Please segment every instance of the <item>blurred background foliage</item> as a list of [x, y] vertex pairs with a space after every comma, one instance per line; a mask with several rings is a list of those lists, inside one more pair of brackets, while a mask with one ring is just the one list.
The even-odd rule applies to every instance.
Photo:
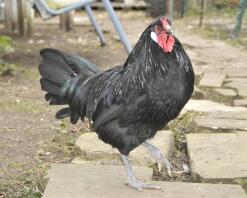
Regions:
[[15, 64], [11, 64], [6, 62], [2, 59], [4, 56], [6, 54], [14, 51], [13, 43], [12, 39], [8, 36], [3, 36], [5, 35], [1, 36], [0, 37], [0, 76], [5, 75], [13, 75], [15, 72], [17, 68]]
[[[174, 6], [174, 10], [176, 14], [176, 12], [180, 12], [184, 10], [188, 13], [191, 13], [200, 11], [200, 6], [202, 1], [203, 1], [205, 11], [213, 11], [217, 10], [220, 11], [221, 9], [236, 10], [239, 6], [239, 0], [217, 0], [211, 1], [207, 0], [174, 0], [173, 2]], [[148, 10], [149, 13], [153, 16], [157, 16], [162, 15], [169, 14], [169, 6], [170, 0], [145, 0], [145, 2], [149, 5]]]
[[[148, 13], [152, 16], [157, 17], [161, 15], [166, 15], [171, 16], [175, 18], [180, 18], [184, 17], [185, 21], [187, 20], [194, 21], [191, 23], [191, 27], [197, 33], [207, 37], [220, 40], [224, 40], [236, 46], [242, 47], [247, 50], [247, 29], [246, 27], [247, 17], [245, 13], [247, 5], [247, 0], [216, 0], [212, 1], [208, 0], [173, 0], [175, 1], [167, 0], [144, 0], [149, 5], [147, 9]], [[171, 14], [170, 5], [173, 1], [173, 9]], [[193, 22], [197, 20], [197, 23]]]

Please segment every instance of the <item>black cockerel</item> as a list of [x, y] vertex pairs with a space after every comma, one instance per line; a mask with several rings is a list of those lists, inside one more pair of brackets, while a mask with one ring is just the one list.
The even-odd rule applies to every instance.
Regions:
[[194, 74], [190, 59], [184, 50], [181, 44], [173, 34], [172, 28], [168, 19], [161, 17], [148, 26], [148, 28], [144, 31], [135, 47], [128, 57], [124, 65], [115, 67], [106, 71], [101, 71], [94, 65], [82, 58], [67, 55], [57, 50], [51, 49], [43, 49], [40, 53], [43, 59], [39, 67], [42, 89], [47, 92], [46, 99], [52, 105], [68, 104], [70, 106], [60, 110], [56, 115], [57, 118], [61, 118], [70, 117], [72, 123], [76, 123], [80, 117], [82, 122], [86, 116], [89, 119], [91, 126], [95, 131], [100, 139], [118, 149], [121, 155], [128, 174], [128, 181], [130, 186], [139, 190], [146, 188], [153, 188], [158, 189], [158, 187], [143, 183], [137, 180], [134, 176], [128, 160], [128, 154], [141, 144], [147, 148], [155, 158], [158, 164], [165, 166], [170, 174], [170, 165], [157, 148], [146, 141], [154, 136], [158, 130], [163, 128], [170, 121], [176, 118], [189, 99], [193, 91], [194, 85]]

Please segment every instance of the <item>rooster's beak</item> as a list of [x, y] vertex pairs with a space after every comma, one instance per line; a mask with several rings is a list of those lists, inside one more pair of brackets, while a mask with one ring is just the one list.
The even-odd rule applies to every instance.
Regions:
[[168, 34], [174, 35], [174, 32], [171, 26], [169, 25], [167, 25], [166, 28]]
[[170, 35], [174, 36], [174, 32], [172, 28], [169, 30], [168, 29], [168, 34], [172, 34]]

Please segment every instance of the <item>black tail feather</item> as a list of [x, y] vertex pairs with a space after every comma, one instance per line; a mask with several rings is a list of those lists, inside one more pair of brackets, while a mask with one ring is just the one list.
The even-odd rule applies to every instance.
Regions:
[[53, 95], [55, 95], [59, 96], [60, 94], [60, 89], [61, 85], [58, 84], [47, 79], [43, 77], [43, 78], [40, 79], [40, 82], [42, 90], [47, 92]]
[[54, 50], [42, 50], [40, 53], [43, 59], [43, 60], [39, 67], [39, 71], [41, 75], [42, 76], [46, 79], [47, 79], [53, 82], [62, 86], [64, 83], [73, 77], [75, 72], [67, 64], [65, 59], [61, 53], [54, 53]]
[[71, 117], [70, 115], [70, 120], [72, 124], [76, 124], [79, 119], [80, 115], [76, 112], [72, 112]]
[[[79, 110], [78, 106], [80, 106], [79, 95], [81, 90], [77, 89], [87, 78], [99, 72], [100, 70], [97, 66], [91, 63], [86, 59], [80, 57], [76, 57], [70, 56], [66, 54], [55, 49], [46, 48], [40, 51], [40, 55], [42, 56], [42, 61], [39, 67], [39, 72], [42, 77], [40, 80], [42, 90], [47, 92], [45, 96], [46, 101], [50, 101], [50, 105], [59, 105], [68, 104], [73, 106], [61, 109], [56, 113], [56, 118], [61, 119], [65, 118], [70, 116], [71, 123], [75, 124], [80, 117]], [[73, 96], [76, 95], [76, 97]]]
[[65, 108], [61, 109], [57, 112], [55, 117], [58, 119], [63, 119], [63, 118], [71, 116], [72, 112], [70, 107]]
[[66, 63], [66, 59], [63, 53], [57, 50], [47, 48], [49, 49], [44, 49], [40, 51], [40, 55], [42, 56], [42, 61], [39, 67], [39, 71], [42, 77], [40, 80], [42, 90], [48, 92], [45, 97], [48, 102], [49, 100], [51, 105], [60, 105], [68, 103], [63, 96], [61, 92], [61, 88], [63, 87], [65, 83], [74, 77], [77, 76], [72, 68]]

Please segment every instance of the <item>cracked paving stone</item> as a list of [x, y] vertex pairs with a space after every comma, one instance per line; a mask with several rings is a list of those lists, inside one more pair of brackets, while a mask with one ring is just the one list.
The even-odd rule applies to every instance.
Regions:
[[148, 190], [144, 189], [141, 193], [125, 185], [127, 181], [127, 176], [123, 166], [97, 165], [83, 165], [61, 164], [59, 165], [54, 165], [50, 172], [50, 178], [44, 194], [43, 198], [114, 198], [134, 198], [138, 197], [147, 198], [153, 197], [168, 198], [238, 198], [245, 198], [246, 196], [240, 185], [218, 184], [204, 184], [190, 183], [168, 182], [155, 182], [150, 180], [152, 173], [152, 169], [145, 167], [134, 167], [134, 172], [138, 178], [143, 179], [148, 183], [160, 186], [162, 190]]

